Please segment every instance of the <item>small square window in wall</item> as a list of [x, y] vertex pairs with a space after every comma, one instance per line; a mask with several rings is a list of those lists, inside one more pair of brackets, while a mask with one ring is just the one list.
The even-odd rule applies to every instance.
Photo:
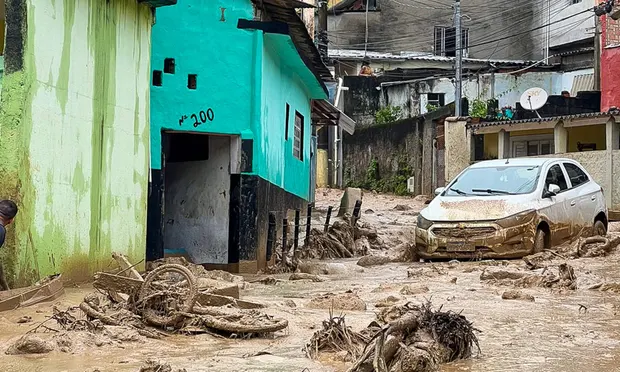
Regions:
[[303, 157], [304, 127], [304, 117], [300, 113], [296, 111], [295, 113], [294, 134], [293, 151], [293, 155], [299, 160], [303, 161]]
[[195, 74], [189, 74], [188, 77], [188, 88], [194, 90], [197, 88], [197, 75]]
[[162, 71], [158, 70], [154, 70], [153, 73], [152, 78], [152, 82], [153, 86], [162, 86]]
[[171, 58], [166, 58], [164, 61], [164, 72], [168, 74], [175, 74], [175, 59]]

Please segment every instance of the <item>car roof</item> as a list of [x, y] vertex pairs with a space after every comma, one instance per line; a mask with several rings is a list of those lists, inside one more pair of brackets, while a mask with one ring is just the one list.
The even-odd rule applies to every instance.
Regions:
[[519, 158], [515, 158], [501, 159], [482, 161], [473, 164], [470, 168], [484, 168], [489, 167], [512, 166], [542, 166], [547, 163], [558, 161], [562, 161], [573, 162], [573, 160], [565, 158], [554, 158], [524, 157]]

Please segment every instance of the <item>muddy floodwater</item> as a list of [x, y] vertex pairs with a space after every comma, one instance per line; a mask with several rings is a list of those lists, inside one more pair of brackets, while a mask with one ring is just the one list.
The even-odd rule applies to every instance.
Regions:
[[[526, 270], [523, 260], [425, 263], [395, 263], [363, 268], [356, 265], [357, 259], [334, 260], [337, 273], [324, 276], [324, 282], [288, 281], [289, 274], [269, 275], [281, 280], [275, 284], [250, 283], [241, 293], [242, 298], [267, 304], [266, 313], [288, 319], [289, 328], [268, 338], [232, 339], [206, 334], [192, 336], [174, 335], [163, 339], [106, 343], [86, 341], [69, 352], [55, 351], [40, 355], [5, 355], [5, 351], [11, 343], [49, 316], [53, 306], [63, 309], [77, 305], [92, 288], [86, 285], [79, 288], [69, 287], [65, 296], [50, 304], [40, 304], [29, 308], [0, 313], [0, 372], [57, 371], [138, 371], [146, 359], [157, 359], [169, 363], [174, 370], [183, 368], [187, 371], [346, 371], [347, 364], [330, 357], [315, 362], [306, 357], [302, 348], [329, 315], [329, 309], [311, 309], [305, 306], [314, 297], [328, 293], [354, 292], [366, 303], [366, 311], [335, 311], [336, 315], [345, 314], [347, 324], [359, 331], [375, 318], [376, 304], [391, 295], [402, 301], [422, 302], [429, 298], [434, 305], [462, 313], [479, 331], [480, 355], [472, 359], [442, 366], [442, 371], [555, 371], [559, 372], [606, 371], [620, 371], [620, 294], [588, 288], [598, 283], [620, 282], [620, 253], [615, 251], [607, 257], [568, 259], [558, 258], [545, 264], [552, 267], [567, 261], [574, 269], [577, 285], [576, 290], [538, 287], [516, 288], [508, 284], [481, 280], [479, 275], [486, 269]], [[413, 200], [365, 194], [362, 221], [375, 226], [384, 239], [405, 240], [411, 236], [417, 210], [423, 206]], [[518, 290], [535, 300], [504, 300], [501, 295], [507, 290]], [[326, 193], [322, 204], [334, 203], [339, 194]], [[414, 208], [405, 210], [394, 206], [409, 203]], [[17, 323], [24, 316], [33, 317], [31, 322]], [[264, 276], [246, 276], [249, 283]]]

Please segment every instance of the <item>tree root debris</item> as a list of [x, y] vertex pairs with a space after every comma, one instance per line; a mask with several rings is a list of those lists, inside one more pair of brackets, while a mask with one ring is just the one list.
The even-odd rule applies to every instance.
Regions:
[[421, 306], [416, 306], [409, 303], [402, 306], [395, 306], [388, 311], [400, 315], [388, 322], [378, 319], [383, 325], [373, 321], [366, 329], [358, 333], [349, 329], [340, 318], [331, 318], [323, 324], [323, 328], [315, 333], [306, 349], [309, 356], [315, 358], [321, 352], [336, 352], [345, 350], [350, 358], [356, 361], [347, 372], [373, 372], [405, 371], [420, 372], [435, 371], [440, 364], [471, 357], [475, 349], [480, 349], [473, 325], [462, 315], [449, 311], [433, 310], [431, 304], [427, 302]]
[[489, 268], [483, 271], [480, 276], [479, 280], [498, 285], [504, 285], [525, 288], [533, 287], [556, 288], [564, 288], [574, 290], [577, 288], [576, 278], [573, 267], [565, 263], [557, 265], [557, 274], [555, 274], [546, 266], [540, 274], [529, 272]]

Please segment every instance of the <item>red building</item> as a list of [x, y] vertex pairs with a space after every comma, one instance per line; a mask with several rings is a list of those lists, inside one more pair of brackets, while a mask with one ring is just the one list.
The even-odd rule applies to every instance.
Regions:
[[[601, 43], [602, 47], [601, 58], [601, 111], [607, 111], [612, 107], [620, 107], [620, 20], [613, 20], [611, 15], [601, 17], [602, 31], [602, 38]], [[613, 11], [617, 13], [620, 12], [620, 6]]]

